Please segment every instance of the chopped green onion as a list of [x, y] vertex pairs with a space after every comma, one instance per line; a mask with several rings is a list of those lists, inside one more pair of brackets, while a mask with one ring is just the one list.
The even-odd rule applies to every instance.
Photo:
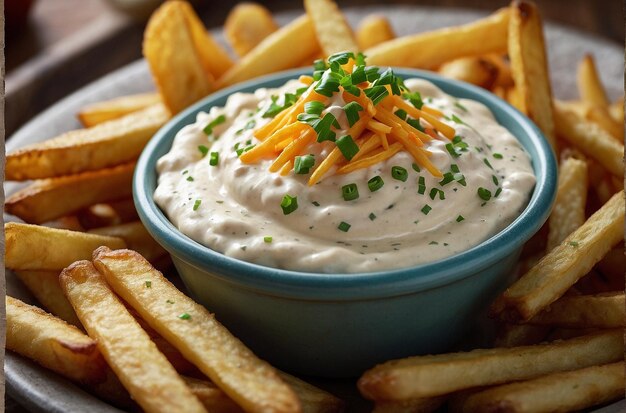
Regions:
[[372, 221], [376, 219], [376, 215], [374, 213], [370, 213], [369, 215], [369, 219]]
[[459, 117], [454, 114], [452, 114], [451, 117], [452, 121], [453, 121], [458, 124], [465, 124]]
[[189, 320], [191, 318], [190, 314], [189, 314], [185, 312], [185, 313], [180, 314], [178, 317], [180, 319], [185, 320]]
[[412, 163], [412, 169], [417, 172], [421, 172], [421, 169], [417, 163]]
[[325, 107], [325, 106], [322, 102], [316, 101], [311, 101], [306, 103], [304, 107], [304, 111], [308, 114], [310, 114], [320, 116]]
[[432, 241], [428, 244], [431, 245], [439, 245], [439, 243], [435, 241]]
[[383, 99], [390, 94], [384, 85], [378, 85], [380, 86], [375, 86], [365, 89], [364, 92], [367, 97], [371, 99], [374, 105], [376, 105]]
[[447, 172], [443, 174], [443, 178], [440, 182], [439, 180], [439, 185], [444, 186], [448, 184], [449, 183], [454, 181], [454, 176], [451, 172]]
[[265, 243], [271, 243], [273, 239], [271, 236], [265, 236], [263, 239]]
[[341, 65], [347, 64], [348, 63], [350, 59], [355, 59], [355, 56], [353, 52], [340, 52], [332, 55], [328, 57], [328, 62], [331, 63], [335, 63], [335, 62]]
[[432, 209], [427, 203], [426, 206], [425, 204], [421, 210], [421, 211], [424, 215], [428, 215], [428, 214]]
[[492, 165], [490, 163], [487, 158], [484, 158], [483, 161], [490, 169], [493, 169]]
[[481, 187], [479, 187], [477, 191], [477, 193], [480, 198], [485, 201], [489, 201], [490, 200], [492, 195], [490, 191], [488, 189]]
[[398, 166], [393, 166], [391, 170], [392, 177], [397, 180], [399, 180], [405, 182], [408, 178], [408, 173], [406, 169], [402, 167]]
[[218, 165], [219, 159], [219, 153], [217, 152], [211, 152], [210, 154], [210, 158], [209, 162], [210, 166], [214, 166]]
[[325, 71], [322, 75], [315, 88], [315, 92], [324, 96], [331, 97], [334, 93], [339, 91], [340, 83], [340, 75], [331, 71]]
[[188, 176], [186, 179], [186, 180], [191, 182], [195, 180], [194, 179], [192, 176]]
[[200, 200], [202, 199], [196, 199], [193, 206], [193, 211], [196, 211], [199, 207], [200, 206], [202, 201]]
[[399, 109], [394, 112], [394, 113], [396, 116], [403, 120], [407, 120], [406, 119], [408, 115], [407, 112], [402, 109]]
[[503, 155], [499, 153], [493, 153], [493, 157], [496, 159], [503, 159]]
[[151, 281], [145, 281], [145, 284], [146, 288], [151, 288]]
[[498, 187], [494, 195], [495, 198], [497, 198], [500, 194], [502, 192], [502, 188], [500, 187]]
[[457, 101], [455, 101], [454, 105], [459, 108], [465, 112], [468, 112], [468, 109], [463, 105], [459, 102]]
[[312, 201], [312, 204], [317, 207], [318, 207], [320, 206], [319, 202], [315, 201]]
[[365, 56], [363, 53], [359, 52], [360, 53], [357, 53], [355, 60], [356, 65], [359, 66], [365, 66]]
[[208, 153], [209, 149], [207, 146], [203, 145], [199, 145], [198, 148], [198, 149], [204, 158]]
[[426, 187], [425, 182], [425, 178], [421, 176], [420, 176], [418, 180], [418, 194], [422, 195], [425, 193]]
[[365, 71], [365, 65], [361, 65], [356, 67], [353, 71], [351, 75], [351, 81], [353, 85], [357, 85], [358, 84], [366, 81], [367, 79]]
[[445, 198], [445, 193], [441, 190], [437, 188], [432, 188], [429, 193], [429, 197], [433, 200], [437, 197], [438, 194], [440, 200], [444, 200]]
[[446, 143], [445, 146], [446, 149], [453, 158], [458, 158], [460, 155], [455, 149], [453, 144], [451, 143]]
[[297, 196], [293, 197], [289, 195], [285, 195], [282, 200], [282, 201], [280, 205], [282, 209], [284, 215], [287, 215], [297, 210], [298, 206], [297, 200]]
[[350, 230], [351, 225], [343, 221], [338, 225], [338, 229], [344, 232], [348, 232], [349, 228]]
[[351, 127], [359, 120], [359, 116], [358, 112], [363, 110], [363, 107], [361, 106], [356, 102], [351, 102], [346, 105], [343, 108], [345, 112], [350, 128]]
[[211, 135], [213, 132], [213, 128], [225, 122], [227, 120], [226, 119], [225, 115], [220, 115], [208, 124], [203, 130], [203, 132], [207, 135]]
[[407, 92], [402, 95], [403, 98], [409, 100], [412, 105], [418, 109], [421, 109], [423, 105], [423, 101], [422, 100], [421, 95], [419, 92], [415, 91], [416, 92]]
[[297, 174], [305, 174], [309, 173], [310, 168], [314, 166], [315, 161], [313, 155], [309, 154], [308, 155], [298, 156], [295, 157], [294, 166], [294, 172]]
[[406, 121], [409, 125], [418, 130], [422, 132], [426, 131], [425, 130], [418, 119], [407, 118]]
[[458, 215], [456, 219], [456, 222], [460, 222], [466, 219], [461, 215]]
[[170, 304], [174, 304], [174, 301], [173, 301], [169, 299], [168, 300], [167, 298], [166, 303]]
[[494, 183], [494, 185], [498, 186], [499, 184], [498, 178], [494, 175], [492, 175], [492, 180]]
[[568, 241], [568, 245], [572, 246], [573, 247], [578, 247], [579, 245], [580, 244], [576, 241]]
[[350, 135], [345, 135], [336, 140], [336, 144], [339, 149], [345, 158], [349, 161], [359, 152], [359, 148]]
[[368, 187], [372, 193], [380, 189], [384, 186], [384, 182], [382, 178], [380, 176], [376, 176], [368, 180]]
[[455, 173], [459, 173], [460, 171], [460, 170], [457, 164], [451, 164], [450, 169], [451, 171]]
[[342, 186], [342, 194], [343, 198], [345, 201], [349, 201], [354, 200], [359, 198], [359, 194], [357, 185], [354, 183], [353, 183]]
[[339, 125], [334, 115], [330, 113], [326, 113], [322, 119], [316, 123], [313, 127], [317, 134], [317, 142], [322, 142], [327, 140], [331, 141], [335, 141], [336, 133], [330, 130], [331, 126], [334, 126], [339, 129]]

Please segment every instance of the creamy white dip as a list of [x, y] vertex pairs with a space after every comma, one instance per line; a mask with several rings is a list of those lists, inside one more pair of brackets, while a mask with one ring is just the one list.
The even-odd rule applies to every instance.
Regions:
[[[510, 224], [527, 205], [535, 180], [529, 157], [514, 136], [496, 122], [488, 109], [478, 102], [450, 97], [431, 83], [417, 79], [405, 81], [409, 89], [420, 92], [426, 104], [443, 112], [448, 117], [442, 121], [454, 128], [465, 144], [454, 146], [455, 158], [446, 148], [447, 138], [433, 139], [424, 146], [432, 153], [430, 160], [443, 173], [458, 169], [465, 179], [455, 174], [455, 180], [444, 185], [424, 169], [419, 172], [413, 169], [414, 159], [402, 150], [385, 162], [344, 175], [330, 174], [313, 187], [306, 185], [310, 174], [296, 174], [292, 171], [286, 176], [267, 171], [273, 159], [265, 159], [253, 164], [242, 164], [235, 150], [257, 143], [252, 130], [271, 120], [261, 116], [269, 106], [271, 95], [279, 96], [302, 87], [301, 83], [293, 80], [278, 90], [259, 89], [253, 94], [233, 94], [224, 108], [213, 107], [208, 113], [198, 114], [196, 123], [186, 126], [177, 134], [170, 152], [158, 161], [158, 186], [154, 195], [155, 201], [180, 231], [199, 243], [231, 257], [272, 267], [313, 272], [366, 272], [407, 267], [448, 257], [477, 245]], [[341, 108], [344, 104], [340, 97], [334, 97], [334, 107], [327, 108], [337, 117], [342, 130], [347, 129], [347, 121]], [[342, 186], [356, 182], [360, 196], [357, 200], [345, 201], [342, 196]], [[286, 194], [297, 198], [298, 209], [286, 216], [280, 202]], [[211, 137], [202, 132], [206, 125], [223, 114], [227, 121], [213, 129]], [[394, 165], [408, 170], [408, 179], [404, 182], [393, 178], [390, 171]], [[367, 180], [376, 176], [383, 178], [384, 186], [374, 193], [368, 189]], [[327, 153], [320, 153], [321, 144], [313, 143], [304, 153], [315, 154], [316, 166]], [[219, 153], [218, 165], [210, 166], [210, 156], [204, 156], [198, 146], [210, 147], [209, 151]], [[478, 195], [479, 187], [488, 190], [492, 195], [487, 202]], [[342, 222], [350, 225], [346, 233], [338, 228]], [[426, 189], [420, 192], [420, 176]]]

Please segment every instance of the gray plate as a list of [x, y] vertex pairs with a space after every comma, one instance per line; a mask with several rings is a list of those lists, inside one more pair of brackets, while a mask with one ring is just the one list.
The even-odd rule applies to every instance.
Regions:
[[[13, 135], [6, 143], [7, 151], [55, 136], [62, 132], [80, 127], [74, 115], [85, 104], [123, 95], [153, 90], [153, 86], [145, 61], [137, 61], [113, 72], [67, 97], [33, 119]], [[547, 34], [552, 82], [555, 96], [562, 99], [576, 99], [576, 65], [584, 53], [593, 53], [611, 99], [615, 99], [623, 94], [623, 51], [618, 44], [593, 36], [560, 26], [548, 23]], [[9, 394], [33, 411], [68, 413], [76, 412], [107, 413], [120, 411], [95, 398], [62, 378], [8, 351], [5, 360], [6, 388]], [[345, 10], [350, 23], [354, 28], [364, 16], [374, 11], [388, 16], [398, 36], [472, 21], [485, 15], [474, 11], [412, 6], [390, 6], [382, 7], [349, 8]], [[327, 388], [350, 402], [350, 411], [364, 411], [369, 405], [359, 399], [352, 383], [316, 382], [321, 387]], [[35, 302], [11, 272], [6, 273], [7, 293], [30, 302]], [[626, 401], [622, 400], [596, 412], [609, 413], [626, 411]], [[278, 23], [283, 24], [296, 16], [295, 12], [277, 14]], [[14, 183], [5, 183], [5, 193], [10, 194], [22, 185]], [[221, 34], [216, 32], [217, 37], [221, 39]]]

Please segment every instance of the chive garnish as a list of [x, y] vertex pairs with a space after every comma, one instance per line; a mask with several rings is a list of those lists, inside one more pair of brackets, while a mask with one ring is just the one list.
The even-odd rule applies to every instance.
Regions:
[[493, 153], [492, 156], [496, 159], [503, 159], [503, 155], [499, 153]]
[[492, 195], [490, 191], [488, 189], [481, 187], [479, 187], [477, 191], [477, 193], [480, 198], [485, 201], [489, 201], [490, 200]]
[[311, 101], [306, 103], [304, 107], [304, 111], [308, 114], [310, 114], [320, 116], [325, 107], [325, 106], [322, 102], [316, 101]]
[[207, 146], [203, 145], [199, 145], [198, 148], [198, 149], [204, 158], [208, 153], [209, 149]]
[[407, 112], [402, 109], [399, 109], [394, 112], [394, 113], [396, 116], [403, 120], [407, 120], [406, 119], [408, 115]]
[[462, 215], [458, 215], [456, 219], [456, 222], [460, 222], [464, 220], [465, 219]]
[[227, 120], [226, 119], [225, 115], [220, 115], [208, 124], [203, 130], [203, 131], [207, 136], [212, 134], [213, 132], [213, 128], [225, 122]]
[[499, 184], [498, 178], [494, 175], [492, 175], [492, 180], [497, 187]]
[[219, 153], [217, 152], [211, 152], [210, 154], [210, 158], [209, 162], [210, 166], [214, 166], [218, 165], [219, 159]]
[[192, 176], [188, 176], [186, 179], [186, 180], [191, 182], [195, 180], [194, 179]]
[[372, 193], [378, 190], [383, 187], [384, 183], [383, 179], [379, 176], [376, 176], [368, 180], [368, 187]]
[[579, 245], [580, 244], [576, 241], [568, 241], [568, 245], [572, 246], [573, 247], [578, 247]]
[[399, 180], [405, 182], [408, 178], [408, 173], [406, 169], [400, 166], [393, 166], [391, 170], [392, 177], [397, 180]]
[[351, 225], [343, 221], [338, 225], [338, 227], [337, 228], [342, 231], [344, 232], [348, 232], [349, 228], [350, 230]]
[[498, 187], [494, 195], [495, 198], [497, 198], [500, 194], [502, 192], [502, 188], [500, 187]]
[[412, 163], [412, 167], [414, 171], [419, 172], [417, 173], [421, 172], [421, 169], [417, 163]]
[[180, 319], [185, 320], [189, 320], [191, 318], [190, 314], [189, 314], [185, 312], [185, 313], [180, 314], [178, 317]]
[[151, 281], [145, 281], [145, 284], [146, 288], [151, 288]]
[[487, 158], [484, 158], [483, 161], [490, 169], [493, 169], [492, 165], [490, 163]]
[[346, 105], [343, 108], [345, 112], [350, 128], [351, 127], [359, 120], [359, 116], [358, 112], [363, 110], [363, 107], [356, 102], [351, 102]]
[[349, 161], [359, 152], [359, 148], [350, 135], [345, 135], [336, 140], [336, 144], [339, 149], [345, 158]]
[[438, 194], [440, 200], [444, 200], [445, 198], [445, 193], [441, 190], [437, 188], [432, 188], [429, 193], [429, 197], [433, 200], [437, 197]]
[[439, 180], [439, 185], [444, 186], [453, 181], [454, 181], [454, 175], [451, 173], [453, 172], [447, 172], [443, 174], [443, 178], [440, 182]]
[[418, 194], [422, 195], [425, 193], [426, 187], [425, 182], [425, 178], [421, 176], [418, 179]]
[[298, 156], [295, 157], [294, 166], [294, 172], [297, 174], [305, 174], [309, 173], [311, 167], [313, 167], [315, 162], [313, 155], [309, 154], [308, 155]]
[[317, 207], [318, 207], [320, 206], [319, 202], [315, 201], [312, 201], [312, 204]]
[[421, 211], [424, 215], [428, 215], [428, 213], [433, 209], [427, 204], [422, 207]]
[[457, 153], [452, 143], [446, 143], [445, 146], [446, 149], [453, 158], [457, 158], [461, 155], [458, 153]]
[[342, 194], [343, 198], [345, 201], [349, 201], [354, 200], [359, 198], [359, 194], [357, 185], [355, 183], [351, 183], [346, 185], [342, 186]]
[[293, 212], [298, 208], [297, 197], [298, 196], [292, 197], [289, 195], [285, 195], [282, 200], [282, 201], [280, 205], [282, 209], [284, 215], [287, 215]]
[[374, 213], [370, 213], [369, 215], [369, 219], [372, 221], [376, 219], [376, 215]]
[[265, 236], [263, 239], [265, 243], [271, 243], [273, 239], [271, 236]]
[[196, 199], [193, 206], [193, 211], [199, 210], [197, 209], [200, 207], [201, 203], [201, 199]]

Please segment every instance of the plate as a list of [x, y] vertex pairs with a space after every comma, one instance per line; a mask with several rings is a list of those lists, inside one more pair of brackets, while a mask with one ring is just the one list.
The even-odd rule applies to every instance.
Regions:
[[[30, 121], [12, 136], [6, 143], [7, 152], [27, 144], [47, 139], [66, 131], [81, 127], [74, 114], [86, 104], [124, 95], [154, 90], [146, 62], [141, 60], [119, 69], [63, 99]], [[548, 23], [546, 29], [550, 69], [554, 95], [561, 99], [576, 99], [576, 65], [585, 53], [592, 53], [601, 69], [602, 80], [612, 101], [623, 94], [623, 51], [619, 44], [562, 26]], [[92, 396], [66, 380], [11, 352], [7, 352], [5, 360], [6, 392], [33, 412], [76, 413], [88, 411], [92, 413], [111, 413], [120, 411]], [[486, 15], [485, 13], [461, 9], [445, 9], [433, 7], [386, 5], [343, 9], [352, 27], [356, 27], [363, 17], [374, 12], [383, 14], [389, 18], [398, 36], [402, 35], [470, 22]], [[314, 384], [327, 389], [348, 401], [351, 412], [364, 411], [369, 405], [359, 398], [353, 382], [334, 382], [313, 380]], [[28, 302], [34, 302], [33, 298], [19, 282], [11, 272], [6, 271], [7, 293]], [[626, 400], [621, 401], [596, 411], [603, 413], [616, 413], [626, 410]], [[293, 19], [299, 12], [276, 13], [276, 20], [281, 25]], [[5, 193], [10, 194], [25, 184], [5, 183]], [[221, 31], [215, 31], [216, 37], [222, 42]]]

